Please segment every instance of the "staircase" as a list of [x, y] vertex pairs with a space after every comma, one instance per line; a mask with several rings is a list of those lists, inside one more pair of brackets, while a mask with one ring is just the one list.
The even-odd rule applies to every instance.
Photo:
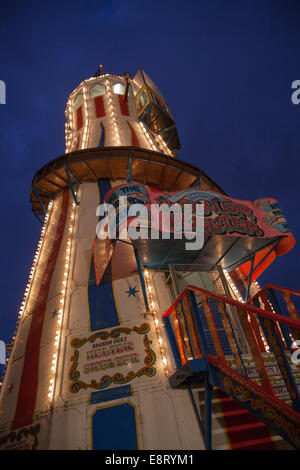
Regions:
[[[288, 450], [293, 448], [279, 436], [274, 435], [266, 425], [260, 421], [251, 413], [241, 406], [234, 400], [226, 396], [221, 390], [216, 388], [213, 392], [212, 403], [212, 449], [217, 450]], [[197, 392], [199, 401], [200, 412], [202, 414], [205, 406], [204, 395], [204, 388], [200, 388]]]
[[[179, 388], [185, 388], [189, 390], [202, 434], [207, 449], [264, 450], [300, 448], [300, 365], [294, 364], [291, 360], [294, 339], [300, 336], [300, 323], [295, 305], [285, 289], [280, 288], [287, 303], [287, 314], [277, 314], [268, 300], [264, 289], [246, 304], [193, 286], [187, 286], [165, 313], [163, 319], [176, 366], [176, 370], [170, 378], [171, 386]], [[242, 354], [231, 315], [233, 309], [239, 319], [248, 348], [247, 354]], [[261, 298], [265, 308], [261, 309]]]
[[[212, 418], [213, 422], [212, 431], [213, 448], [217, 450], [231, 449], [232, 450], [282, 450], [293, 449], [290, 445], [279, 436], [274, 434], [269, 427], [219, 389], [215, 388], [213, 391], [212, 404]], [[277, 397], [289, 403], [289, 395], [273, 354], [263, 354], [263, 358], [265, 363], [267, 372]], [[248, 375], [254, 383], [260, 384], [259, 375], [255, 367], [255, 364], [250, 355], [243, 355], [243, 360], [246, 366]], [[201, 415], [203, 414], [205, 404], [204, 397], [205, 391], [203, 387], [197, 391]], [[300, 392], [300, 367], [290, 363], [299, 390]], [[226, 361], [228, 365], [236, 369], [233, 357], [227, 357]]]

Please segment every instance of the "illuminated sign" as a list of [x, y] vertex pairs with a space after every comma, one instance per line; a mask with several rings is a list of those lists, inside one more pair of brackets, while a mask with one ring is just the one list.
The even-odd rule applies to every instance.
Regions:
[[86, 390], [89, 388], [95, 390], [102, 390], [110, 386], [127, 384], [132, 380], [143, 376], [150, 377], [154, 376], [156, 372], [154, 365], [156, 360], [156, 356], [151, 347], [152, 342], [148, 336], [150, 330], [150, 326], [147, 322], [137, 327], [119, 327], [111, 329], [98, 331], [87, 338], [80, 338], [76, 337], [71, 340], [71, 346], [74, 350], [71, 358], [72, 364], [69, 373], [69, 378], [72, 382], [69, 388], [71, 393], [76, 393], [81, 390]]

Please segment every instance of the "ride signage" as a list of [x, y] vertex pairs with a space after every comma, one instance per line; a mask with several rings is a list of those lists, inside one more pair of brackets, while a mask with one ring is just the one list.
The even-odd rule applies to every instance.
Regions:
[[[276, 249], [278, 254], [284, 254], [294, 246], [295, 240], [288, 227], [287, 222], [281, 211], [277, 200], [270, 198], [262, 198], [253, 202], [237, 200], [215, 192], [194, 188], [190, 188], [175, 192], [165, 192], [137, 183], [126, 183], [114, 187], [104, 196], [104, 205], [109, 208], [107, 219], [109, 226], [111, 214], [116, 218], [116, 232], [120, 233], [124, 227], [130, 227], [132, 222], [139, 224], [140, 232], [134, 240], [140, 238], [151, 239], [151, 253], [153, 253], [158, 236], [153, 237], [151, 233], [160, 233], [162, 239], [169, 239], [168, 244], [169, 253], [171, 253], [172, 238], [181, 238], [185, 236], [198, 233], [199, 219], [199, 207], [201, 207], [201, 218], [203, 239], [208, 236], [225, 236], [249, 238], [253, 240], [266, 239], [266, 243], [259, 243], [256, 248], [252, 242], [253, 251], [261, 249], [274, 239], [278, 241]], [[95, 242], [93, 252], [97, 283], [99, 283], [104, 270], [112, 256], [113, 248], [112, 242], [104, 244], [103, 239]], [[182, 249], [200, 251], [203, 245]], [[164, 217], [167, 213], [169, 217], [168, 223], [164, 224]], [[245, 240], [244, 244], [247, 250], [248, 245]], [[185, 215], [189, 213], [189, 218]]]

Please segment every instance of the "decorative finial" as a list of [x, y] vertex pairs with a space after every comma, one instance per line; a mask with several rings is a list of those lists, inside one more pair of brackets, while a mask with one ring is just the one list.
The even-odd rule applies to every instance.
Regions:
[[96, 77], [101, 76], [103, 73], [103, 66], [104, 65], [100, 64], [98, 69], [94, 75], [92, 76]]

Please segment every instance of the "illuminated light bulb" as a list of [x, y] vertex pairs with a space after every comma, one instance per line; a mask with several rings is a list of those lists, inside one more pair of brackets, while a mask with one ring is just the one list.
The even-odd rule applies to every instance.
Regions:
[[155, 322], [155, 323], [158, 327], [159, 321], [156, 317]]
[[154, 301], [152, 301], [151, 304], [152, 307], [156, 306], [155, 305]]
[[158, 340], [161, 345], [162, 343], [162, 338], [160, 337], [159, 336]]
[[167, 365], [167, 360], [164, 356], [162, 360], [162, 361], [164, 365]]
[[152, 288], [150, 284], [148, 287], [149, 292], [153, 291], [152, 290]]

